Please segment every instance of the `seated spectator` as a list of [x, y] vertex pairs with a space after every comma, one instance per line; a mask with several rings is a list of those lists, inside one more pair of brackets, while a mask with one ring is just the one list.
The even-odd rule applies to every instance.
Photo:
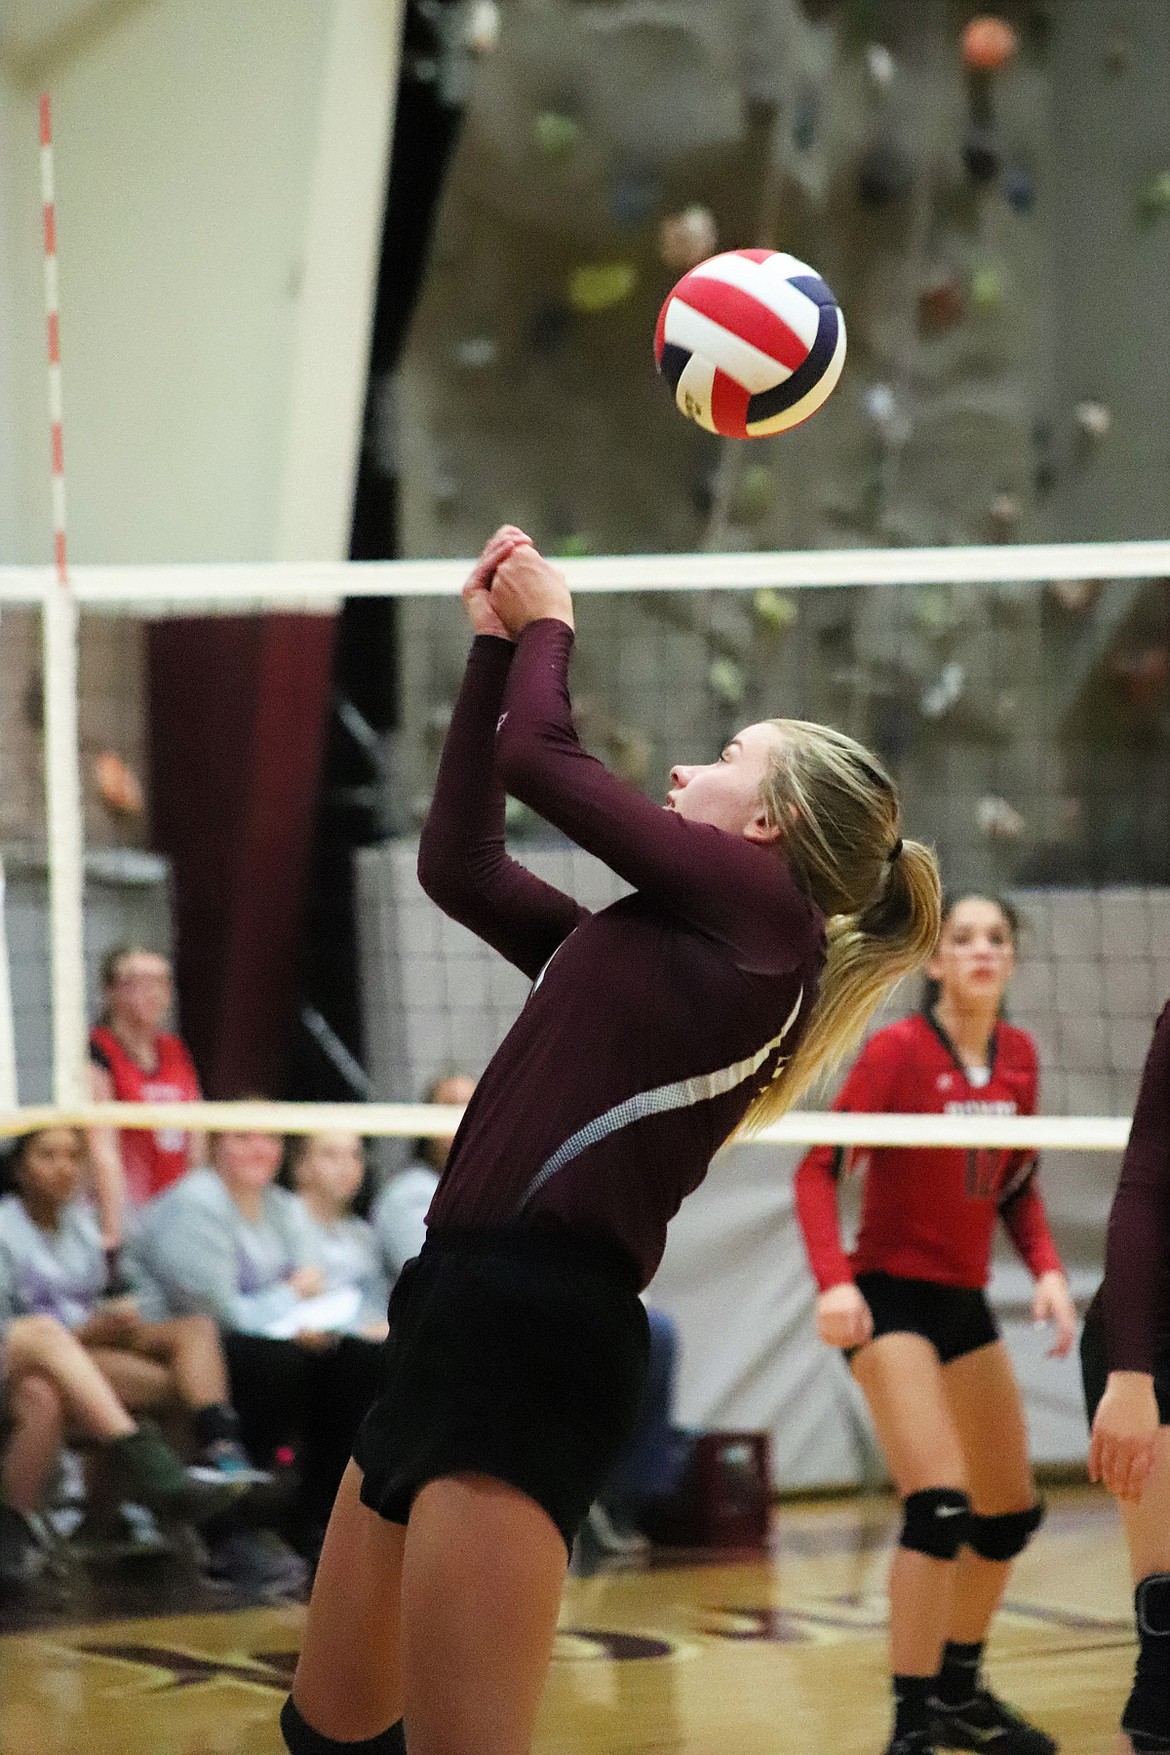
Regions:
[[228, 1398], [227, 1373], [214, 1324], [199, 1315], [160, 1321], [145, 1321], [135, 1295], [107, 1295], [107, 1267], [93, 1210], [80, 1196], [85, 1146], [80, 1131], [65, 1127], [46, 1129], [18, 1138], [8, 1167], [13, 1190], [0, 1199], [0, 1309], [11, 1315], [52, 1315], [72, 1331], [127, 1408], [179, 1406], [190, 1416], [202, 1466], [230, 1476], [249, 1467], [238, 1442], [239, 1424]]
[[[107, 1294], [107, 1267], [93, 1210], [79, 1197], [84, 1152], [82, 1134], [71, 1128], [48, 1128], [17, 1139], [7, 1166], [13, 1190], [0, 1198], [0, 1324], [5, 1325], [3, 1361], [16, 1419], [5, 1467], [6, 1480], [14, 1469], [19, 1484], [4, 1502], [20, 1519], [33, 1512], [66, 1428], [109, 1448], [111, 1487], [166, 1515], [209, 1516], [223, 1505], [247, 1470], [234, 1413], [228, 1403], [226, 1373], [214, 1326], [204, 1320], [156, 1323], [143, 1321], [134, 1298]], [[136, 1412], [171, 1406], [187, 1411], [200, 1451], [198, 1471], [190, 1474], [153, 1428], [139, 1424]], [[3, 1519], [15, 1549], [25, 1545], [11, 1517]]]
[[379, 1250], [377, 1237], [370, 1222], [353, 1215], [353, 1203], [360, 1190], [365, 1172], [361, 1138], [355, 1133], [333, 1132], [291, 1138], [286, 1155], [287, 1174], [305, 1217], [310, 1262], [324, 1273], [324, 1295], [349, 1291], [355, 1295], [354, 1315], [341, 1325], [348, 1331], [381, 1341], [387, 1333], [386, 1310], [389, 1289]]
[[297, 1541], [306, 1552], [314, 1552], [351, 1451], [355, 1431], [376, 1392], [381, 1350], [374, 1342], [324, 1329], [327, 1276], [312, 1260], [312, 1235], [299, 1201], [287, 1190], [273, 1185], [283, 1151], [279, 1137], [258, 1132], [226, 1132], [211, 1136], [211, 1166], [193, 1170], [144, 1209], [132, 1246], [133, 1271], [177, 1314], [200, 1313], [219, 1324], [245, 1446], [258, 1461], [267, 1461], [289, 1443], [297, 1451], [301, 1486]]
[[[201, 1094], [197, 1073], [184, 1042], [162, 1029], [174, 998], [171, 964], [166, 957], [131, 944], [109, 952], [102, 965], [103, 1012], [90, 1034], [91, 1092], [95, 1101], [168, 1102], [199, 1101]], [[88, 1137], [104, 1247], [111, 1251], [121, 1245], [128, 1209], [136, 1209], [182, 1176], [192, 1166], [206, 1162], [206, 1141], [201, 1131], [93, 1129]]]
[[[391, 1285], [396, 1280], [404, 1265], [421, 1251], [426, 1232], [426, 1215], [454, 1141], [453, 1135], [417, 1139], [413, 1161], [388, 1181], [374, 1205], [371, 1216]], [[442, 1076], [429, 1087], [423, 1099], [426, 1103], [466, 1106], [474, 1092], [476, 1080], [462, 1073]]]
[[[29, 1581], [41, 1570], [44, 1554], [32, 1524], [66, 1438], [82, 1441], [104, 1453], [113, 1490], [164, 1515], [182, 1516], [192, 1512], [193, 1482], [180, 1461], [151, 1426], [140, 1425], [123, 1404], [78, 1336], [52, 1314], [19, 1316], [0, 1323], [0, 1359], [6, 1403], [7, 1434], [0, 1469], [0, 1589]], [[195, 1487], [203, 1509], [211, 1509], [204, 1493]]]

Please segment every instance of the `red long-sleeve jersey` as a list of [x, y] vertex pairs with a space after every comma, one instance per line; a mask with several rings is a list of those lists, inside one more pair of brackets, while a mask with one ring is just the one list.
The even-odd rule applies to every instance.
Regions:
[[[798, 1167], [795, 1186], [797, 1210], [813, 1274], [821, 1291], [870, 1270], [975, 1289], [987, 1284], [995, 1219], [1002, 1216], [1016, 1249], [1034, 1276], [1062, 1267], [1035, 1179], [1036, 1161], [1033, 1152], [944, 1148], [836, 1148], [814, 1147]], [[972, 1083], [952, 1045], [933, 1019], [920, 1013], [882, 1029], [864, 1047], [833, 1106], [841, 1112], [1010, 1115], [1036, 1113], [1038, 1055], [1026, 1032], [1002, 1022], [995, 1027], [990, 1050], [990, 1077], [982, 1086]], [[856, 1250], [849, 1256], [842, 1249], [836, 1199], [836, 1180], [849, 1169], [865, 1169], [862, 1215]]]

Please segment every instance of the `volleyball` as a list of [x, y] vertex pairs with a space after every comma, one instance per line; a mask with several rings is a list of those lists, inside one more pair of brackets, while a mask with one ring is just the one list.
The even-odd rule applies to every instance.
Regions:
[[660, 310], [655, 335], [655, 355], [659, 371], [670, 382], [679, 411], [707, 430], [726, 437], [745, 438], [769, 436], [800, 424], [822, 406], [839, 379], [847, 349], [844, 317], [832, 291], [816, 271], [787, 253], [758, 248], [723, 252], [694, 267], [677, 282]]

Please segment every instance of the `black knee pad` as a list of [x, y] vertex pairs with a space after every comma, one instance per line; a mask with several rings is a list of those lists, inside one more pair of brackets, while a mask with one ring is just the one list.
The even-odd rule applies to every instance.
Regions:
[[1139, 1643], [1134, 1685], [1120, 1722], [1140, 1755], [1170, 1749], [1170, 1573], [1156, 1573], [1143, 1578], [1135, 1588], [1135, 1612]]
[[900, 1542], [901, 1547], [941, 1560], [953, 1560], [967, 1538], [967, 1529], [970, 1512], [970, 1501], [967, 1493], [951, 1488], [931, 1488], [908, 1495], [903, 1505], [904, 1514]]
[[970, 1514], [966, 1538], [967, 1544], [981, 1558], [995, 1562], [1006, 1562], [1017, 1556], [1024, 1548], [1044, 1518], [1045, 1507], [1042, 1501], [1023, 1511], [986, 1516], [974, 1512]]
[[407, 1755], [402, 1719], [377, 1736], [359, 1741], [339, 1741], [325, 1736], [308, 1725], [290, 1695], [286, 1700], [280, 1716], [280, 1726], [289, 1755], [335, 1755], [339, 1752], [346, 1752], [350, 1755]]

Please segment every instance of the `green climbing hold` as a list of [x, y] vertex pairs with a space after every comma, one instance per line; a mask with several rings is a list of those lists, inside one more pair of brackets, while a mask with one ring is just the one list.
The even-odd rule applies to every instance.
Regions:
[[629, 297], [637, 284], [638, 277], [637, 268], [627, 263], [580, 266], [571, 273], [568, 288], [569, 300], [574, 309], [583, 313], [597, 313], [619, 305]]

